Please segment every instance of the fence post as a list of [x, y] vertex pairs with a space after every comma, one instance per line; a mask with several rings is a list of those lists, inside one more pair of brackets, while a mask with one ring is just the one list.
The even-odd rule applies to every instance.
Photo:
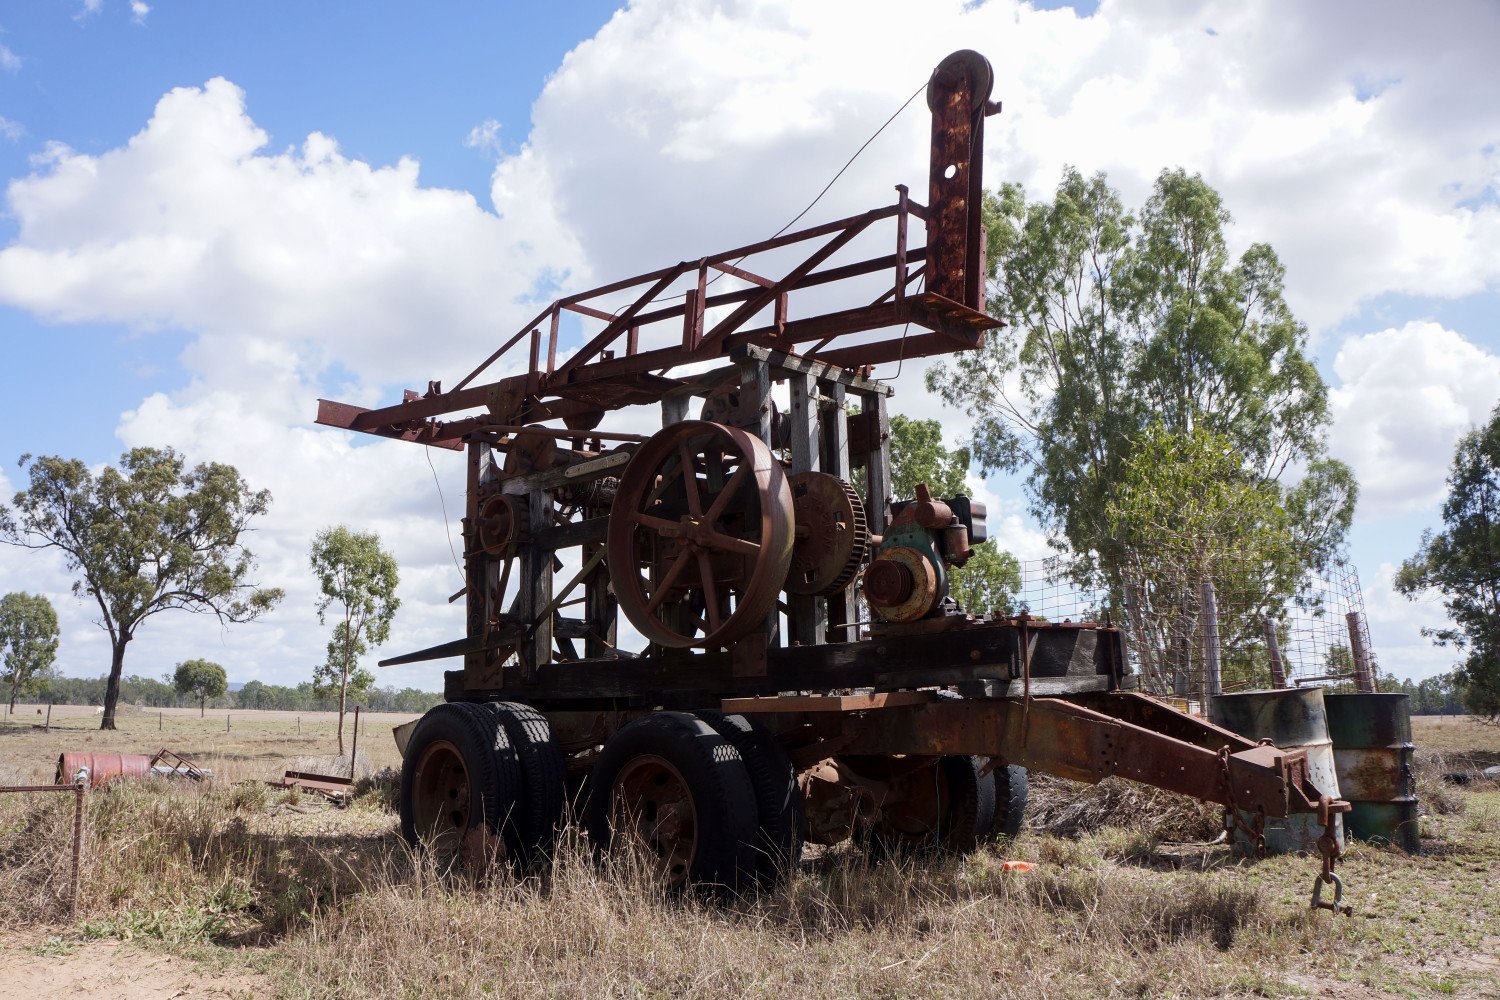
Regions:
[[80, 887], [80, 871], [83, 809], [85, 789], [85, 784], [81, 781], [75, 783], [75, 813], [73, 831], [73, 847], [70, 898], [70, 919], [76, 921], [78, 910], [78, 899]]
[[1350, 642], [1350, 649], [1354, 661], [1356, 689], [1363, 693], [1373, 693], [1375, 689], [1374, 681], [1360, 613], [1356, 611], [1350, 611], [1345, 615]]
[[353, 736], [351, 750], [350, 779], [353, 780], [356, 776], [355, 772], [357, 755], [357, 750], [359, 734], [360, 706], [355, 704], [354, 709], [354, 715]]
[[1286, 673], [1279, 646], [1275, 622], [1269, 618], [1264, 618], [1263, 625], [1273, 688], [1283, 688], [1287, 687]]
[[1202, 582], [1201, 592], [1202, 610], [1201, 614], [1204, 661], [1204, 717], [1208, 717], [1209, 700], [1221, 692], [1220, 642], [1215, 589], [1211, 579], [1205, 578]]
[[44, 733], [50, 733], [50, 717], [52, 709], [52, 705], [49, 701], [44, 727]]

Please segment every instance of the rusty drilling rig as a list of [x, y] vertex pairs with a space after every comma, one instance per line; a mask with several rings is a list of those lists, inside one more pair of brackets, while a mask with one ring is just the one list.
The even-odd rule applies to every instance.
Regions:
[[[418, 721], [407, 745], [399, 800], [404, 835], [450, 858], [490, 851], [524, 863], [546, 857], [571, 801], [600, 851], [625, 838], [645, 846], [671, 885], [766, 886], [795, 863], [804, 842], [963, 851], [1019, 829], [1029, 768], [1091, 783], [1113, 774], [1224, 805], [1253, 839], [1264, 819], [1313, 812], [1327, 828], [1322, 880], [1329, 881], [1339, 850], [1331, 831], [1346, 803], [1319, 794], [1302, 751], [1254, 743], [1139, 693], [1117, 629], [1111, 624], [972, 616], [949, 597], [949, 574], [986, 541], [985, 509], [966, 497], [891, 497], [887, 385], [870, 374], [876, 364], [975, 349], [1000, 322], [985, 312], [981, 165], [985, 119], [996, 113], [989, 62], [964, 50], [942, 60], [925, 87], [933, 124], [926, 204], [898, 185], [894, 204], [566, 296], [551, 304], [450, 389], [437, 384], [377, 410], [320, 400], [319, 423], [461, 452], [468, 466], [463, 549], [467, 634], [383, 664], [462, 658], [445, 677], [445, 701]], [[609, 427], [625, 407], [660, 407], [661, 430], [646, 436]], [[598, 325], [576, 350], [560, 353], [559, 338], [581, 322]], [[772, 386], [785, 383], [789, 406], [775, 406]], [[809, 298], [838, 308], [797, 312]]]

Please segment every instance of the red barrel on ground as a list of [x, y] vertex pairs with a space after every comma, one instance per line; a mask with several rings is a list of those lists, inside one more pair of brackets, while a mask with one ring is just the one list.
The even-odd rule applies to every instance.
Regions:
[[149, 755], [109, 753], [65, 752], [60, 755], [55, 778], [56, 784], [75, 784], [81, 779], [91, 787], [97, 787], [110, 781], [122, 778], [142, 778], [151, 772], [151, 759]]

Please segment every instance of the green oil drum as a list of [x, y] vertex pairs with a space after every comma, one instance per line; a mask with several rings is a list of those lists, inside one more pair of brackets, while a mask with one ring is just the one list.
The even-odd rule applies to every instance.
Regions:
[[1393, 844], [1412, 854], [1420, 850], [1418, 806], [1411, 763], [1413, 754], [1408, 695], [1394, 693], [1327, 694], [1325, 704], [1339, 785], [1352, 807], [1345, 820], [1351, 836], [1368, 841]]
[[[1246, 692], [1215, 696], [1211, 704], [1211, 718], [1218, 725], [1254, 741], [1269, 739], [1278, 747], [1288, 750], [1299, 749], [1306, 751], [1310, 778], [1319, 791], [1335, 798], [1340, 798], [1340, 787], [1324, 704], [1324, 692], [1319, 686]], [[1268, 818], [1265, 822], [1266, 849], [1272, 854], [1317, 850], [1317, 840], [1325, 831], [1314, 813], [1300, 813], [1284, 818]], [[1243, 831], [1236, 830], [1236, 844], [1242, 847], [1249, 845]], [[1335, 827], [1338, 843], [1343, 844], [1343, 825], [1341, 816]]]

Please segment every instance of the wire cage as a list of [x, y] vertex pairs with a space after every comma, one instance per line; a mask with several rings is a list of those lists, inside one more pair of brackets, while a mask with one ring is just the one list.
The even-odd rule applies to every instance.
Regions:
[[1097, 621], [1118, 625], [1124, 633], [1127, 654], [1145, 691], [1201, 704], [1210, 695], [1234, 691], [1315, 684], [1372, 691], [1379, 668], [1370, 638], [1359, 577], [1356, 568], [1342, 557], [1321, 570], [1293, 576], [1234, 552], [1200, 554], [1189, 567], [1128, 554], [1115, 566], [1105, 567], [1094, 557], [1061, 556], [1021, 561], [1021, 584], [1013, 599], [1014, 609], [1048, 621]]

